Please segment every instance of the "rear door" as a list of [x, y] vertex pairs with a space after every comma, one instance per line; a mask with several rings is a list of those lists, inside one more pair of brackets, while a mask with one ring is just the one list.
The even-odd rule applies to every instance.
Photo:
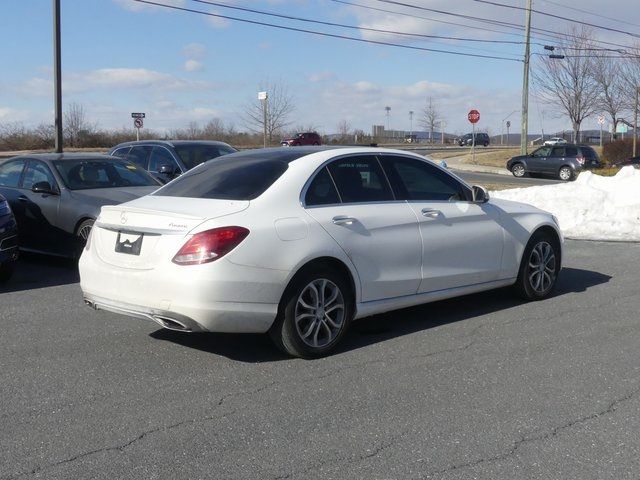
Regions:
[[562, 145], [557, 145], [552, 147], [551, 151], [544, 166], [544, 170], [543, 173], [550, 175], [556, 175], [560, 167], [565, 164], [566, 152], [566, 147]]
[[25, 223], [25, 206], [26, 202], [18, 200], [21, 194], [19, 188], [26, 161], [25, 159], [16, 159], [0, 164], [0, 192], [6, 199], [9, 203], [12, 210], [18, 226], [20, 242], [22, 246], [28, 246], [29, 238], [25, 237], [22, 230]]
[[305, 198], [306, 212], [318, 222], [346, 253], [354, 264], [360, 278], [363, 302], [415, 294], [421, 281], [421, 240], [415, 215], [405, 202], [394, 199], [390, 186], [376, 157], [372, 155], [349, 155], [335, 160], [321, 170], [309, 186]]
[[423, 293], [494, 281], [500, 276], [504, 239], [503, 230], [499, 223], [500, 213], [492, 204], [476, 204], [471, 202], [469, 189], [452, 176], [433, 165], [419, 159], [397, 155], [387, 155], [380, 158], [397, 198], [404, 199], [412, 209], [419, 223], [422, 245], [421, 251], [422, 279], [418, 292]]

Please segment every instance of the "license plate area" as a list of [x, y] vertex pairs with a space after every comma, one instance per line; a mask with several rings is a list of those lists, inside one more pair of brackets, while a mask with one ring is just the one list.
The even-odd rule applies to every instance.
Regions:
[[142, 233], [126, 233], [119, 231], [117, 237], [115, 247], [115, 252], [124, 254], [135, 255], [140, 255], [144, 234]]

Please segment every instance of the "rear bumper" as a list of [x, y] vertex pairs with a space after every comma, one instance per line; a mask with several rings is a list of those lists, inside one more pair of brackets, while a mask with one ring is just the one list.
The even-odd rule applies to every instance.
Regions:
[[108, 311], [153, 321], [164, 328], [189, 332], [263, 333], [268, 331], [277, 315], [279, 301], [285, 286], [288, 272], [236, 265], [223, 259], [210, 264], [190, 266], [179, 266], [167, 261], [150, 270], [136, 270], [117, 267], [103, 262], [92, 250], [84, 251], [79, 263], [80, 283], [86, 304], [95, 309]]

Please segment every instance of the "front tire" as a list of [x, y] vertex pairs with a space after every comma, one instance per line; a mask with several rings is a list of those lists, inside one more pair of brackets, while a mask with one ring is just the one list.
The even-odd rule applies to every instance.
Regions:
[[275, 344], [286, 353], [292, 356], [304, 358], [317, 358], [326, 355], [334, 349], [344, 335], [353, 317], [353, 295], [347, 279], [330, 269], [321, 267], [309, 270], [298, 275], [292, 282], [283, 296], [277, 318], [269, 333]]
[[540, 300], [550, 295], [556, 285], [558, 275], [560, 268], [560, 251], [557, 239], [553, 238], [549, 233], [540, 232], [533, 234], [526, 247], [522, 258], [517, 280], [515, 285], [516, 293], [526, 300]]
[[564, 166], [559, 169], [558, 174], [558, 178], [563, 181], [569, 181], [573, 179], [574, 174], [571, 168], [566, 166]]
[[517, 163], [513, 165], [512, 164], [511, 171], [514, 177], [520, 178], [524, 177], [526, 172], [523, 164], [521, 163]]

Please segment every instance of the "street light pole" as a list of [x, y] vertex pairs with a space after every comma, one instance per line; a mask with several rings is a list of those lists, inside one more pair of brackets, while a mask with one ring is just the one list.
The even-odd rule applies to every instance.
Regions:
[[[513, 114], [517, 112], [517, 110], [516, 110], [512, 112], [501, 121], [501, 145], [503, 145], [504, 127], [505, 121], [509, 119]], [[509, 139], [507, 137], [507, 144]]]
[[53, 0], [53, 35], [54, 57], [54, 88], [55, 118], [54, 122], [55, 128], [55, 153], [63, 153], [62, 111], [61, 70], [61, 45], [60, 22], [60, 0]]
[[527, 155], [528, 126], [528, 106], [529, 84], [530, 43], [531, 16], [532, 0], [527, 0], [526, 11], [525, 34], [526, 35], [524, 61], [523, 82], [522, 100], [521, 119], [521, 155]]
[[409, 141], [412, 142], [413, 133], [412, 130], [412, 121], [414, 112], [413, 111], [409, 111], [410, 123], [410, 132]]

